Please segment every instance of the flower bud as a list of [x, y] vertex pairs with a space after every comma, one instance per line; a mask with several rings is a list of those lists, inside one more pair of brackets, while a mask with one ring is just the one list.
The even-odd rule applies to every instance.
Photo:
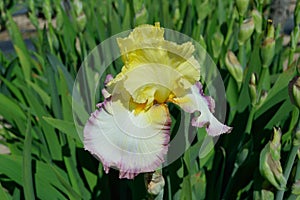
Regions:
[[151, 195], [159, 195], [162, 191], [163, 193], [165, 183], [164, 179], [161, 173], [157, 172], [151, 173], [146, 173], [145, 176], [145, 181], [147, 189], [147, 192]]
[[263, 90], [261, 93], [258, 104], [258, 106], [260, 106], [264, 103], [267, 98], [268, 94], [267, 91]]
[[83, 31], [85, 27], [87, 22], [86, 16], [83, 12], [81, 15], [76, 18], [78, 29], [78, 31], [82, 32]]
[[266, 38], [270, 38], [274, 39], [275, 33], [275, 29], [273, 23], [274, 22], [270, 19], [268, 19], [267, 24], [268, 22], [267, 29], [267, 34]]
[[293, 184], [292, 189], [292, 194], [296, 195], [300, 195], [300, 180], [298, 180]]
[[280, 141], [281, 139], [282, 133], [280, 128], [273, 128], [273, 130], [274, 132], [272, 141], [270, 143], [270, 152], [272, 156], [275, 160], [280, 160], [281, 143]]
[[[293, 141], [293, 145], [296, 146], [300, 146], [300, 130], [298, 129], [295, 134], [295, 137]], [[299, 151], [298, 154], [299, 156]]]
[[250, 79], [250, 83], [251, 85], [255, 85], [256, 86], [257, 81], [256, 78], [257, 80], [256, 75], [255, 73], [252, 73]]
[[289, 84], [289, 95], [292, 103], [299, 108], [300, 108], [300, 76], [297, 75], [297, 76], [292, 79]]
[[212, 37], [212, 44], [211, 42], [212, 46], [213, 56], [214, 58], [218, 58], [221, 52], [224, 39], [223, 35], [219, 32], [216, 32]]
[[241, 45], [247, 41], [250, 37], [252, 34], [254, 30], [254, 22], [253, 18], [249, 18], [249, 19], [244, 20], [240, 28], [240, 30], [238, 36], [238, 41], [239, 45]]
[[43, 3], [43, 12], [48, 23], [51, 23], [52, 13], [52, 9], [51, 5], [50, 0], [45, 0]]
[[257, 99], [257, 94], [256, 81], [256, 77], [254, 73], [252, 73], [251, 76], [249, 86], [249, 91], [252, 104], [253, 107], [256, 103]]
[[200, 35], [199, 40], [199, 42], [202, 48], [204, 48], [206, 51], [207, 47], [206, 43], [202, 35]]
[[205, 65], [205, 64], [207, 57], [206, 51], [207, 47], [206, 43], [202, 35], [201, 34], [198, 41], [201, 46], [203, 49], [204, 50], [199, 51], [198, 57], [199, 55], [199, 60], [198, 60], [200, 65]]
[[252, 13], [251, 12], [254, 21], [255, 29], [257, 33], [261, 33], [262, 31], [262, 17], [261, 13], [257, 10], [253, 10]]
[[268, 68], [272, 62], [275, 54], [275, 40], [272, 38], [266, 38], [263, 42], [261, 48], [261, 54], [262, 64], [264, 68]]
[[240, 16], [244, 16], [248, 8], [249, 2], [249, 0], [236, 0], [236, 6]]
[[228, 70], [235, 80], [239, 83], [241, 83], [243, 79], [243, 71], [242, 67], [234, 53], [232, 51], [228, 51], [225, 58], [225, 63], [227, 67]]
[[261, 152], [260, 157], [260, 161], [259, 168], [260, 172], [264, 178], [265, 178], [275, 187], [279, 190], [284, 190], [286, 185], [286, 180], [284, 176], [283, 177], [283, 172], [282, 167], [280, 162], [280, 158], [281, 142], [280, 144], [281, 133], [280, 129], [275, 129], [274, 127], [274, 133], [273, 140], [266, 145]]
[[175, 10], [173, 18], [173, 24], [175, 24], [179, 21], [181, 16], [180, 15], [180, 11], [178, 7], [175, 9]]
[[262, 189], [264, 190], [258, 191], [254, 191], [253, 199], [266, 200], [274, 199], [274, 195], [273, 192], [266, 190]]
[[61, 10], [59, 9], [57, 10], [56, 19], [56, 29], [58, 30], [62, 30], [64, 22], [64, 18]]
[[242, 165], [248, 156], [249, 154], [249, 149], [247, 148], [245, 148], [237, 154], [237, 159], [236, 163], [238, 166]]
[[82, 13], [83, 9], [83, 6], [81, 1], [79, 0], [74, 0], [73, 5], [73, 7], [75, 11], [76, 16], [78, 16]]

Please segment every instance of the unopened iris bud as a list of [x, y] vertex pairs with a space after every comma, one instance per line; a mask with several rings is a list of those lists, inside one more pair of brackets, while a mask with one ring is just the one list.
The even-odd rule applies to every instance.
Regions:
[[176, 24], [180, 19], [180, 12], [179, 8], [176, 8], [174, 14], [173, 20], [173, 24]]
[[225, 58], [225, 63], [226, 65], [228, 70], [233, 77], [237, 82], [239, 85], [242, 82], [243, 78], [243, 71], [242, 67], [234, 53], [232, 51], [228, 51]]
[[262, 189], [264, 190], [258, 191], [254, 191], [254, 198], [252, 199], [267, 200], [274, 199], [274, 195], [273, 192], [266, 190]]
[[206, 56], [206, 51], [204, 51], [208, 48], [207, 47], [206, 43], [202, 35], [201, 34], [198, 41], [201, 46], [203, 49], [202, 51], [199, 51], [199, 63], [203, 65], [205, 65], [207, 54]]
[[274, 132], [272, 141], [270, 143], [270, 150], [272, 157], [276, 160], [280, 160], [281, 143], [280, 141], [281, 139], [282, 133], [280, 128], [273, 128], [273, 130]]
[[75, 11], [76, 15], [77, 16], [78, 16], [82, 13], [83, 9], [83, 6], [81, 1], [79, 0], [75, 0], [73, 3], [73, 7]]
[[242, 151], [237, 154], [237, 160], [236, 164], [239, 166], [243, 164], [241, 163], [245, 163], [244, 162], [248, 156], [249, 154], [249, 150], [248, 148], [244, 148]]
[[266, 178], [269, 182], [279, 190], [284, 190], [286, 186], [286, 180], [283, 174], [282, 165], [281, 167], [280, 159], [281, 143], [280, 141], [281, 137], [281, 133], [280, 129], [275, 129], [274, 127], [274, 133], [273, 140], [268, 143], [263, 149], [260, 154], [260, 162], [259, 169], [262, 176]]
[[260, 106], [264, 103], [267, 98], [268, 94], [267, 91], [262, 91], [261, 95], [259, 99], [258, 106]]
[[78, 29], [80, 32], [84, 30], [85, 27], [87, 22], [86, 16], [83, 12], [81, 15], [76, 18], [77, 23], [78, 27]]
[[[300, 146], [300, 130], [298, 129], [295, 134], [295, 137], [293, 143], [294, 146]], [[299, 155], [299, 150], [298, 152], [298, 157]]]
[[51, 4], [49, 0], [45, 0], [43, 3], [43, 12], [48, 22], [51, 23], [52, 13], [52, 9]]
[[252, 34], [254, 30], [254, 22], [253, 18], [249, 18], [249, 19], [244, 20], [240, 28], [240, 30], [238, 36], [238, 41], [239, 45], [241, 45], [247, 41], [250, 37]]
[[257, 33], [261, 33], [262, 31], [262, 17], [261, 13], [257, 10], [253, 10], [252, 12], [252, 16], [254, 21], [255, 29]]
[[292, 103], [299, 108], [300, 108], [300, 76], [297, 76], [295, 77], [290, 81], [289, 86], [289, 95]]
[[264, 68], [268, 68], [272, 62], [275, 54], [275, 40], [272, 38], [266, 38], [263, 42], [261, 48], [261, 53], [262, 65]]
[[256, 86], [256, 84], [257, 80], [255, 79], [257, 79], [255, 73], [252, 73], [250, 79], [250, 84]]
[[268, 22], [267, 34], [265, 39], [262, 44], [261, 49], [261, 56], [263, 68], [268, 68], [272, 62], [275, 54], [275, 38], [274, 40], [275, 31], [272, 20], [269, 19]]
[[224, 39], [223, 35], [219, 32], [216, 32], [212, 37], [212, 49], [214, 58], [218, 58], [221, 52], [222, 47]]
[[163, 192], [164, 187], [165, 183], [164, 179], [161, 173], [157, 172], [151, 173], [146, 173], [145, 176], [145, 181], [147, 189], [147, 192], [151, 195], [158, 195], [162, 192]]
[[64, 18], [61, 10], [59, 9], [57, 10], [56, 19], [56, 26], [57, 30], [61, 30], [63, 27], [64, 22]]
[[267, 34], [266, 38], [270, 38], [274, 39], [275, 33], [275, 29], [273, 23], [274, 22], [270, 19], [268, 19], [267, 24], [268, 22], [267, 29]]
[[254, 73], [252, 73], [251, 76], [249, 86], [249, 91], [252, 104], [253, 107], [256, 104], [257, 96], [256, 79], [256, 77]]
[[199, 40], [199, 42], [202, 48], [204, 48], [206, 51], [207, 47], [206, 43], [202, 35], [200, 35]]
[[292, 189], [292, 194], [296, 195], [300, 195], [300, 180], [298, 180], [293, 184]]
[[248, 8], [249, 2], [249, 0], [236, 0], [236, 6], [240, 16], [244, 16]]

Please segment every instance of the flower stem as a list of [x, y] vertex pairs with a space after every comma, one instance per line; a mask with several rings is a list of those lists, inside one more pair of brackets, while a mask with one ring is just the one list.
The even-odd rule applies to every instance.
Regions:
[[234, 18], [234, 14], [232, 14], [229, 24], [228, 31], [226, 35], [224, 43], [226, 47], [227, 46], [230, 38], [231, 38], [232, 34], [232, 32], [235, 16]]
[[247, 67], [245, 65], [245, 45], [243, 44], [239, 44], [238, 59], [240, 62], [243, 68]]
[[168, 200], [172, 200], [171, 184], [170, 178], [169, 174], [166, 176], [167, 180], [168, 194]]
[[245, 131], [246, 134], [250, 134], [251, 132], [252, 125], [254, 116], [256, 109], [254, 108], [252, 108], [249, 115], [248, 120]]
[[263, 67], [260, 75], [258, 86], [258, 94], [261, 94], [261, 92], [264, 88], [265, 90], [268, 89], [266, 85], [267, 84], [263, 84], [267, 81], [265, 79], [267, 78], [269, 71], [270, 70], [266, 67]]
[[297, 165], [295, 179], [294, 180], [296, 181], [300, 179], [300, 162], [297, 162]]

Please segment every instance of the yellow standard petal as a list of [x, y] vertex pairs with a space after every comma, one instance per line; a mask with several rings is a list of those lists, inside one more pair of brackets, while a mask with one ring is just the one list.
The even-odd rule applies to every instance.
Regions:
[[[143, 104], [147, 102], [146, 108], [148, 108], [155, 103], [165, 103], [169, 97], [170, 94], [174, 93], [173, 89], [180, 80], [182, 80], [190, 86], [200, 79], [200, 67], [193, 55], [195, 50], [193, 44], [189, 42], [178, 44], [164, 39], [164, 29], [160, 27], [159, 23], [156, 23], [155, 26], [149, 25], [143, 25], [136, 28], [125, 38], [118, 38], [117, 41], [121, 52], [124, 65], [121, 72], [113, 80], [108, 83], [108, 87], [113, 88], [119, 82], [124, 80], [124, 87], [131, 95], [135, 103]], [[158, 72], [152, 82], [152, 83], [145, 82], [145, 78], [150, 75], [154, 71]], [[137, 75], [131, 76], [137, 68], [143, 68], [143, 73], [138, 76]], [[125, 84], [129, 82], [134, 82], [134, 85], [140, 87], [133, 91], [131, 84]], [[165, 79], [164, 82], [168, 82], [167, 86], [164, 84], [160, 85], [161, 79]], [[170, 73], [172, 74], [177, 73], [175, 77], [171, 76], [169, 71], [175, 71]], [[155, 68], [157, 65], [159, 69]]]

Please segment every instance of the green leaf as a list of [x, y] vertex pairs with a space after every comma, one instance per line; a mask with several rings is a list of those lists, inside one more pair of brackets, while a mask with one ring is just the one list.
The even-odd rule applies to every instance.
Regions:
[[5, 190], [2, 186], [0, 182], [0, 197], [4, 200], [11, 200], [11, 198], [7, 192], [6, 190], [5, 192]]
[[22, 156], [10, 155], [8, 155], [0, 154], [0, 164], [1, 162], [0, 169], [0, 174], [3, 174], [10, 178], [13, 182], [14, 181], [21, 186], [23, 182], [22, 179]]
[[25, 199], [35, 199], [33, 182], [32, 175], [32, 167], [31, 163], [32, 161], [31, 152], [32, 142], [31, 123], [31, 116], [30, 111], [28, 114], [26, 131], [25, 132], [25, 137], [23, 153], [23, 185], [25, 197]]
[[36, 161], [36, 168], [35, 181], [37, 197], [41, 199], [51, 200], [52, 199], [63, 199], [67, 198], [61, 193], [68, 195], [68, 199], [83, 199], [78, 195], [76, 195], [76, 192], [74, 192], [71, 186], [66, 182], [67, 178], [67, 174], [62, 170], [57, 167], [52, 166], [52, 165], [53, 164]]
[[84, 174], [88, 184], [90, 190], [92, 191], [96, 185], [97, 183], [98, 178], [97, 175], [96, 175], [88, 170], [84, 168], [82, 168]]
[[15, 50], [20, 60], [21, 65], [25, 80], [30, 80], [31, 75], [31, 71], [32, 67], [31, 58], [28, 51], [26, 46], [24, 42], [21, 34], [19, 30], [10, 13], [8, 11], [7, 15], [8, 21], [8, 28], [11, 39], [12, 39]]
[[288, 91], [287, 87], [289, 82], [292, 78], [295, 72], [295, 66], [294, 66], [285, 71], [281, 74], [280, 75], [274, 85], [268, 93], [268, 95], [262, 106], [258, 109], [255, 115], [255, 119], [259, 117], [261, 115], [267, 110], [269, 109], [276, 104], [283, 100], [288, 98]]
[[248, 84], [250, 80], [252, 72], [253, 73], [259, 74], [260, 70], [260, 66], [261, 66], [259, 50], [260, 50], [260, 45], [261, 39], [260, 41], [261, 36], [260, 36], [258, 37], [257, 37], [253, 46], [255, 46], [254, 47], [250, 55], [248, 67], [246, 71], [247, 72], [245, 77], [244, 82], [245, 84], [242, 85], [241, 93], [240, 93], [238, 101], [238, 111], [241, 112], [245, 110], [250, 104], [251, 106], [251, 101], [249, 93], [249, 88]]
[[280, 122], [284, 122], [288, 117], [293, 109], [293, 105], [291, 104], [290, 99], [287, 99], [277, 111], [273, 117], [271, 119], [266, 126], [266, 128], [271, 129], [276, 126], [278, 127]]
[[226, 97], [229, 104], [230, 111], [229, 112], [229, 116], [228, 123], [230, 124], [232, 122], [237, 111], [238, 95], [238, 88], [235, 80], [231, 77], [229, 77], [229, 80], [228, 85], [226, 89]]
[[77, 131], [74, 122], [71, 122], [62, 120], [49, 117], [43, 117], [44, 120], [49, 124], [55, 128], [56, 128], [67, 135], [79, 142], [81, 141], [77, 133]]
[[61, 176], [61, 172], [60, 174], [59, 172], [55, 167], [51, 166], [53, 171], [55, 174], [60, 183], [63, 185], [66, 190], [68, 194], [70, 199], [82, 199], [82, 197], [75, 191], [73, 189], [69, 183], [65, 180], [65, 178]]
[[13, 123], [16, 119], [25, 120], [26, 118], [24, 113], [16, 102], [8, 97], [1, 93], [0, 94], [0, 114], [6, 118], [9, 122]]
[[4, 83], [9, 89], [17, 98], [21, 103], [24, 103], [25, 102], [20, 90], [12, 83], [8, 80], [1, 76], [0, 77], [0, 81], [1, 79]]
[[39, 94], [39, 95], [43, 102], [44, 103], [45, 103], [49, 108], [51, 103], [51, 99], [49, 95], [49, 94], [46, 93], [39, 85], [29, 81], [26, 81], [29, 86], [38, 94]]
[[213, 5], [212, 1], [208, 1], [206, 0], [198, 6], [195, 6], [197, 11], [198, 19], [199, 20], [201, 21], [205, 19], [214, 9], [212, 3]]

